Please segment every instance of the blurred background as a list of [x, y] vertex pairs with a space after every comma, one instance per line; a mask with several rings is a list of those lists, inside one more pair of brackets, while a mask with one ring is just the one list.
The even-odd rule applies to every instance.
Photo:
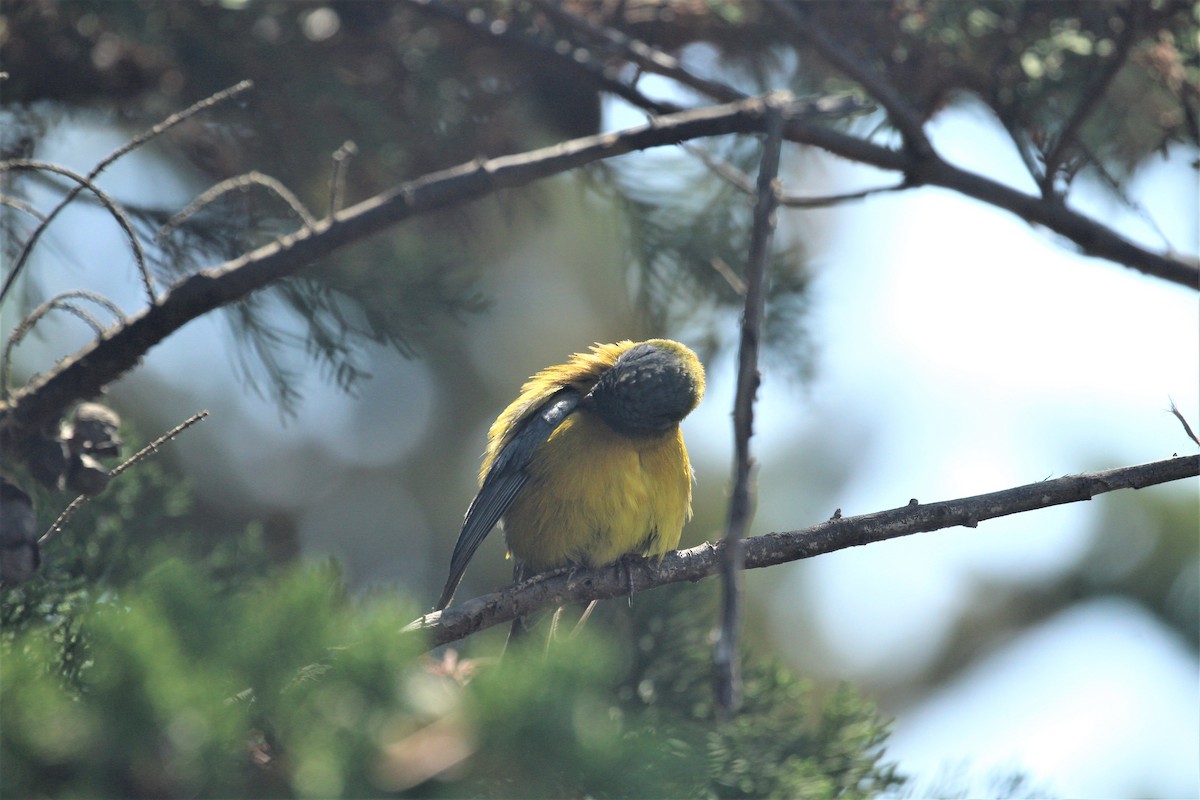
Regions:
[[[723, 274], [743, 269], [751, 201], [685, 149], [663, 147], [417, 220], [349, 248], [234, 310], [201, 318], [167, 340], [105, 398], [147, 440], [203, 408], [212, 416], [162, 452], [190, 475], [207, 536], [228, 537], [259, 521], [274, 559], [336, 557], [355, 587], [396, 586], [432, 604], [474, 485], [487, 427], [529, 374], [595, 342], [670, 335], [701, 351], [710, 375], [706, 400], [683, 425], [697, 475], [696, 516], [684, 531], [685, 546], [721, 536], [731, 472], [733, 361], [740, 296]], [[1044, 479], [1195, 452], [1168, 406], [1200, 424], [1200, 320], [1195, 291], [1075, 253], [1069, 241], [946, 189], [923, 188], [779, 214], [763, 381], [753, 441], [759, 488], [754, 534], [807, 527], [841, 510], [845, 515], [988, 492]], [[750, 641], [822, 682], [855, 682], [897, 719], [887, 753], [918, 779], [1023, 772], [1047, 793], [1072, 797], [1195, 797], [1200, 791], [1200, 507], [1194, 480], [873, 545], [747, 575]], [[542, 49], [482, 35], [452, 13], [431, 16], [405, 3], [11, 3], [1, 16], [3, 153], [57, 163], [82, 173], [157, 119], [247, 77], [257, 84], [246, 98], [196, 118], [114, 164], [98, 182], [150, 233], [216, 181], [255, 169], [281, 179], [319, 215], [327, 209], [333, 152], [349, 139], [357, 146], [347, 170], [347, 202], [447, 165], [644, 123], [645, 113], [555, 62], [554, 43], [570, 37], [531, 7], [487, 7], [487, 14], [542, 34]], [[1195, 258], [1200, 246], [1195, 119], [1195, 21], [1185, 3], [1135, 13], [1121, 3], [924, 3], [899, 1], [820, 6], [825, 22], [865, 58], [877, 59], [923, 115], [936, 150], [953, 163], [1034, 195], [1027, 157], [1062, 121], [1113, 47], [1130, 48], [1098, 110], [1082, 123], [1068, 204], [1149, 249]], [[629, 3], [624, 29], [678, 55], [686, 69], [745, 90], [843, 91], [853, 86], [747, 4]], [[53, 224], [0, 316], [6, 336], [32, 305], [57, 293], [86, 287], [133, 311], [142, 297], [125, 238], [102, 209], [76, 202]], [[218, 262], [297, 224], [269, 194], [249, 189], [205, 208], [153, 252], [161, 280]], [[896, 177], [798, 146], [785, 147], [781, 179], [786, 193], [814, 198], [889, 185]], [[18, 377], [42, 371], [89, 340], [88, 327], [66, 316], [51, 319], [15, 351]], [[501, 536], [494, 535], [474, 559], [459, 596], [488, 591], [508, 580]], [[703, 144], [708, 154], [753, 175], [758, 143], [723, 139]], [[636, 85], [647, 96], [684, 106], [703, 101], [676, 81], [647, 75]], [[61, 183], [34, 176], [16, 186], [31, 206], [47, 208], [62, 194]], [[896, 143], [876, 113], [834, 124]], [[8, 252], [30, 220], [3, 206]], [[628, 82], [633, 68], [598, 47], [594, 57]]]

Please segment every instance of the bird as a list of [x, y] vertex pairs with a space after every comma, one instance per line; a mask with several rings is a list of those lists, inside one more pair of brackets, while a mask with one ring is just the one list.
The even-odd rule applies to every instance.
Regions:
[[693, 474], [679, 424], [699, 403], [705, 391], [705, 372], [698, 356], [686, 345], [668, 338], [597, 344], [531, 376], [517, 397], [492, 424], [479, 476], [480, 488], [468, 509], [451, 557], [449, 574], [435, 609], [448, 607], [472, 557], [489, 532], [501, 521], [510, 557], [514, 560], [514, 581], [559, 568], [604, 566], [631, 554], [661, 558], [678, 545], [685, 522], [690, 518]]

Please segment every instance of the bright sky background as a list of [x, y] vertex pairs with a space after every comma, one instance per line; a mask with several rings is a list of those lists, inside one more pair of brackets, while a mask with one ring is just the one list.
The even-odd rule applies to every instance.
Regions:
[[[764, 474], [769, 474], [774, 445], [787, 449], [823, 430], [865, 426], [870, 433], [838, 505], [848, 514], [983, 493], [1066, 474], [1149, 461], [1195, 451], [1167, 409], [1171, 397], [1194, 425], [1200, 417], [1200, 315], [1196, 292], [1073, 252], [1071, 246], [1013, 216], [945, 190], [926, 188], [820, 211], [781, 212], [781, 231], [799, 230], [817, 270], [812, 328], [818, 348], [817, 380], [803, 392], [766, 374], [754, 442]], [[913, 708], [892, 710], [899, 715], [888, 751], [910, 774], [957, 774], [978, 796], [997, 773], [1024, 771], [1036, 786], [1065, 797], [1192, 797], [1200, 795], [1200, 666], [1187, 645], [1138, 608], [1113, 601], [1078, 606], [1038, 626]], [[1101, 507], [1082, 503], [986, 522], [974, 531], [925, 534], [837, 553], [792, 566], [810, 579], [781, 585], [772, 614], [781, 642], [796, 638], [795, 608], [805, 608], [818, 620], [822, 637], [841, 657], [842, 676], [915, 672], [969, 600], [976, 578], [1037, 581], [1069, 566], [1087, 545], [1089, 520]], [[927, 126], [932, 140], [944, 158], [1027, 192], [1034, 187], [1006, 134], [986, 109], [967, 107], [945, 112]], [[1145, 166], [1128, 188], [1177, 251], [1197, 255], [1200, 194], [1190, 152], [1181, 148]], [[890, 183], [892, 176], [823, 155], [784, 162], [785, 191], [815, 196]], [[732, 364], [711, 365], [707, 402], [684, 423], [690, 446], [727, 452]], [[1153, 250], [1167, 247], [1145, 220], [1082, 184], [1073, 205]], [[756, 534], [773, 529], [764, 519], [811, 524], [795, 518], [798, 488], [763, 486]], [[637, 112], [627, 108], [610, 121], [612, 128], [640, 124]], [[657, 152], [640, 155], [639, 173], [653, 173]], [[1155, 490], [1197, 493], [1193, 482]]]
[[[1153, 460], [1190, 451], [1176, 421], [1164, 411], [1171, 396], [1195, 425], [1200, 421], [1200, 320], [1196, 293], [1103, 261], [1080, 257], [1018, 219], [942, 190], [923, 189], [784, 219], [809, 244], [817, 271], [812, 327], [819, 357], [816, 382], [804, 391], [766, 374], [755, 445], [764, 473], [803, 437], [841, 426], [863, 430], [850, 482], [836, 503], [848, 514], [990, 491], [1058, 475]], [[973, 772], [1024, 768], [1042, 785], [1066, 797], [1197, 796], [1200, 767], [1198, 664], [1187, 647], [1135, 608], [1111, 601], [1078, 607], [1044, 623], [957, 678], [921, 706], [899, 710], [890, 752], [905, 771], [925, 773], [967, 762]], [[791, 626], [789, 607], [811, 611], [849, 678], [883, 669], [901, 674], [919, 668], [926, 643], [937, 641], [965, 602], [972, 577], [983, 575], [1037, 580], [1054, 574], [1080, 552], [1094, 504], [1079, 504], [981, 524], [980, 529], [919, 535], [797, 564], [809, 580], [779, 583], [775, 617], [784, 641]], [[311, 382], [299, 417], [281, 430], [275, 410], [236, 387], [221, 326], [204, 319], [190, 325], [157, 350], [148, 364], [205, 407], [220, 402], [246, 410], [251, 420], [224, 423], [252, 426], [254, 435], [318, 439], [327, 449], [349, 448], [357, 459], [386, 459], [407, 445], [379, 426], [361, 426], [375, 397], [423, 414], [419, 363], [384, 371], [361, 403]], [[1130, 188], [1178, 250], [1197, 253], [1197, 188], [1188, 153], [1176, 152], [1171, 161], [1148, 164]], [[936, 147], [955, 162], [1026, 188], [1021, 163], [992, 120], [981, 111], [948, 111], [928, 126]], [[725, 459], [732, 381], [727, 360], [712, 366], [709, 399], [686, 423], [692, 449]], [[141, 152], [115, 164], [103, 184], [119, 198], [153, 191], [183, 205], [193, 193], [162, 161]], [[811, 193], [886, 182], [887, 178], [826, 157], [785, 163], [788, 191]], [[80, 127], [52, 135], [39, 156], [83, 169], [123, 141], [123, 134]], [[58, 225], [57, 252], [122, 252], [110, 220], [70, 209]], [[313, 479], [303, 458], [260, 463], [250, 435], [230, 452], [229, 476], [272, 475], [279, 489]], [[804, 525], [825, 517], [796, 518], [802, 488], [763, 486], [757, 533], [778, 519]], [[1086, 208], [1154, 249], [1164, 246], [1136, 216], [1087, 193]], [[130, 309], [139, 297], [124, 264], [110, 266], [113, 285], [97, 287]], [[411, 513], [402, 487], [356, 486], [364, 494], [394, 498], [383, 516]], [[51, 292], [74, 287], [90, 263], [43, 275]], [[612, 113], [610, 125], [638, 124], [629, 113]], [[89, 246], [74, 249], [63, 232], [76, 232]], [[640, 156], [649, 169], [657, 158], [678, 158], [665, 152]], [[1194, 483], [1152, 490], [1196, 493]], [[306, 523], [321, 528], [334, 522], [311, 517]], [[269, 501], [271, 482], [254, 490]]]

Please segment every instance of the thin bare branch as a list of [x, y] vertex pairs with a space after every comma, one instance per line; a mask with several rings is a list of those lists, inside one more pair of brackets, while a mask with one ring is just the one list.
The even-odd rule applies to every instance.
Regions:
[[1034, 184], [1042, 189], [1042, 196], [1048, 200], [1057, 200], [1052, 193], [1044, 190], [1045, 180], [1045, 172], [1034, 153], [1034, 149], [1027, 137], [1022, 135], [1021, 126], [1007, 113], [1000, 113], [999, 118], [1003, 127]]
[[[419, 178], [361, 202], [331, 217], [220, 265], [182, 278], [155, 304], [143, 310], [14, 394], [7, 414], [0, 413], [0, 425], [28, 429], [58, 419], [71, 402], [91, 397], [132, 367], [156, 344], [191, 320], [246, 296], [350, 243], [358, 241], [410, 217], [477, 199], [501, 190], [514, 188], [603, 159], [698, 137], [763, 132], [766, 102], [758, 98], [727, 105], [703, 108], [671, 115], [622, 132], [581, 138], [534, 151], [465, 164]], [[789, 120], [824, 112], [820, 103], [793, 101], [781, 112]]]
[[752, 196], [756, 193], [753, 181], [742, 171], [726, 161], [715, 157], [702, 147], [685, 142], [680, 144], [681, 148], [702, 162], [715, 175], [743, 193]]
[[475, 15], [466, 10], [458, 3], [445, 3], [434, 0], [405, 0], [408, 4], [432, 15], [453, 21], [482, 38], [502, 42], [518, 50], [537, 53], [556, 60], [565, 71], [582, 75], [602, 90], [618, 96], [635, 106], [655, 115], [676, 113], [682, 110], [681, 106], [670, 102], [653, 100], [634, 87], [621, 80], [615, 71], [604, 67], [586, 49], [574, 47], [564, 40], [561, 47], [552, 46], [535, 37], [513, 29], [501, 20], [489, 19], [484, 15]]
[[332, 155], [333, 171], [330, 182], [330, 195], [327, 213], [332, 215], [341, 210], [343, 205], [345, 192], [346, 174], [350, 158], [357, 154], [357, 147], [353, 141], [347, 140]]
[[159, 448], [179, 435], [186, 430], [209, 416], [210, 411], [204, 410], [194, 415], [162, 435], [144, 447], [110, 472], [110, 477], [116, 477], [129, 468], [135, 465], [149, 456], [157, 452]]
[[746, 94], [724, 83], [698, 76], [690, 72], [674, 57], [616, 29], [600, 25], [567, 10], [554, 0], [534, 0], [536, 6], [550, 18], [596, 40], [602, 41], [616, 50], [622, 58], [637, 66], [642, 71], [666, 77], [721, 102], [733, 102], [744, 98]]
[[1179, 409], [1174, 401], [1170, 399], [1170, 412], [1175, 416], [1182, 426], [1187, 436], [1198, 445], [1200, 445], [1200, 440], [1194, 432], [1187, 420]]
[[[873, 195], [906, 190], [912, 187], [905, 179], [895, 184], [832, 195], [805, 197], [787, 194], [781, 190], [776, 192], [778, 205], [796, 208], [812, 208], [833, 206], [841, 203], [865, 199]], [[746, 174], [724, 160], [715, 158], [703, 148], [689, 143], [681, 143], [681, 147], [704, 163], [712, 172], [743, 193], [754, 196], [756, 189]], [[738, 294], [744, 294], [744, 287], [738, 290]]]
[[[744, 541], [746, 569], [763, 568], [899, 537], [960, 526], [973, 528], [986, 520], [1084, 500], [1119, 489], [1137, 489], [1200, 476], [1200, 454], [1043, 481], [976, 496], [927, 504], [914, 501], [900, 508], [858, 516], [836, 517], [808, 528], [751, 537]], [[624, 596], [672, 583], [700, 580], [720, 572], [724, 541], [668, 553], [659, 564], [655, 559], [631, 559], [608, 567], [559, 571], [534, 578], [420, 617], [407, 626], [405, 632], [422, 632], [431, 647], [462, 639], [476, 632], [549, 607]]]
[[[209, 415], [209, 411], [205, 410], [194, 415], [153, 441], [109, 472], [109, 478], [115, 478], [129, 468], [156, 452], [160, 447]], [[62, 528], [87, 501], [91, 496], [82, 494], [73, 499], [54, 522], [38, 540], [38, 544], [42, 545], [54, 535], [61, 532]]]
[[284, 202], [307, 229], [316, 223], [316, 219], [297, 196], [281, 182], [270, 176], [254, 170], [243, 175], [237, 176], [221, 181], [200, 194], [186, 207], [165, 223], [156, 235], [159, 240], [165, 239], [172, 231], [200, 210], [230, 192], [245, 189], [252, 186], [261, 186]]
[[[67, 196], [72, 198], [85, 188], [95, 196], [120, 226], [130, 244], [142, 283], [150, 303], [156, 300], [151, 273], [147, 265], [140, 241], [127, 214], [121, 205], [95, 185], [90, 176], [86, 177], [54, 163], [21, 159], [0, 162], [0, 172], [15, 170], [30, 170], [58, 174], [76, 183]], [[36, 240], [63, 205], [63, 200], [56, 209], [47, 215], [31, 235], [15, 265], [5, 281], [4, 290], [0, 290], [0, 302], [3, 301], [4, 292], [11, 286]]]
[[40, 212], [31, 205], [17, 198], [5, 195], [0, 195], [0, 205], [5, 205], [23, 212], [41, 221], [45, 221], [46, 215]]
[[1124, 27], [1117, 39], [1113, 51], [1084, 88], [1074, 110], [1055, 140], [1053, 146], [1046, 155], [1041, 188], [1044, 195], [1054, 194], [1056, 176], [1070, 148], [1074, 145], [1078, 131], [1099, 105], [1112, 82], [1125, 64], [1137, 38], [1142, 32], [1141, 22], [1144, 16], [1144, 4], [1131, 3]]
[[740, 296], [745, 296], [747, 289], [745, 282], [741, 277], [736, 274], [729, 264], [719, 257], [713, 257], [709, 263], [713, 268], [727, 283], [734, 292]]
[[718, 713], [724, 718], [731, 718], [741, 706], [741, 687], [738, 645], [742, 620], [743, 543], [753, 515], [754, 493], [752, 474], [754, 461], [750, 452], [750, 439], [753, 433], [754, 405], [761, 378], [758, 368], [758, 357], [765, 313], [767, 272], [775, 223], [783, 123], [782, 116], [771, 103], [760, 166], [746, 271], [746, 291], [742, 318], [733, 414], [734, 442], [734, 478], [721, 562], [722, 600], [719, 632], [714, 648], [715, 696]]
[[77, 299], [87, 300], [103, 307], [112, 312], [117, 320], [124, 320], [124, 314], [118, 306], [99, 294], [85, 290], [76, 290], [60, 294], [41, 304], [22, 319], [13, 330], [0, 356], [0, 398], [7, 397], [9, 380], [11, 371], [11, 355], [13, 350], [24, 338], [35, 325], [52, 310], [63, 310], [76, 316], [92, 327], [97, 336], [103, 335], [104, 326], [90, 314], [71, 301]]
[[1089, 166], [1102, 183], [1124, 207], [1147, 225], [1162, 242], [1168, 253], [1178, 255], [1170, 239], [1144, 204], [1131, 197], [1120, 179], [1114, 175], [1085, 143], [1076, 141], [1076, 147], [1082, 153], [1081, 160]]
[[[79, 181], [49, 213], [34, 231], [24, 246], [11, 271], [0, 288], [0, 305], [8, 294], [26, 263], [34, 247], [51, 222], [85, 187], [92, 189], [91, 182], [116, 160], [148, 141], [187, 119], [207, 109], [249, 90], [253, 84], [247, 80], [214, 94], [182, 111], [173, 114], [132, 139], [102, 160], [91, 170], [83, 181]], [[149, 289], [150, 301], [154, 301], [152, 285]]]
[[888, 186], [873, 187], [861, 190], [831, 195], [808, 197], [784, 194], [779, 197], [780, 205], [792, 208], [814, 208], [827, 207], [865, 199], [876, 195], [902, 191], [911, 188], [910, 184], [904, 179], [899, 182]]
[[803, 5], [782, 0], [768, 0], [770, 7], [798, 38], [802, 39], [834, 67], [861, 85], [871, 97], [879, 101], [905, 140], [906, 148], [920, 159], [933, 155], [934, 150], [925, 133], [920, 115], [884, 77], [856, 58], [841, 45], [834, 36], [815, 15], [808, 13]]

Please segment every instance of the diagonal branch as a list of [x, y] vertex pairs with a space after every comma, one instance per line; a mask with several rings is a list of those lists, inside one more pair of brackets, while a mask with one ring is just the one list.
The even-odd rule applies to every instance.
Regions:
[[[1113, 261], [1151, 276], [1192, 288], [1200, 288], [1200, 261], [1160, 254], [1135, 244], [1104, 225], [1068, 209], [1058, 198], [1027, 195], [990, 178], [958, 168], [938, 156], [926, 138], [919, 117], [901, 95], [883, 78], [849, 54], [801, 6], [771, 0], [798, 35], [881, 102], [905, 138], [907, 149], [897, 150], [809, 121], [791, 121], [785, 129], [784, 139], [813, 146], [854, 161], [903, 174], [902, 187], [915, 187], [922, 183], [946, 188], [1018, 215], [1031, 224], [1041, 225], [1075, 243], [1084, 254]], [[558, 58], [558, 62], [594, 81], [601, 91], [609, 91], [650, 112], [659, 114], [661, 106], [612, 76], [586, 55], [580, 63], [526, 36], [515, 39], [524, 46]], [[509, 40], [517, 35], [507, 25], [493, 26], [483, 17], [473, 20], [455, 8], [430, 0], [407, 0], [411, 4], [462, 24], [480, 36]], [[863, 110], [848, 97], [836, 103], [831, 98], [824, 101], [836, 107], [828, 110], [834, 117]]]
[[[744, 541], [746, 569], [762, 568], [917, 533], [961, 526], [972, 528], [989, 519], [1085, 500], [1119, 489], [1137, 489], [1200, 476], [1200, 454], [1044, 481], [977, 496], [926, 504], [914, 500], [900, 508], [852, 517], [838, 517], [808, 528], [753, 537]], [[622, 596], [672, 583], [700, 580], [718, 573], [725, 544], [720, 541], [666, 554], [660, 565], [652, 559], [633, 559], [605, 567], [549, 573], [419, 618], [405, 627], [404, 632], [424, 632], [430, 646], [442, 645], [545, 608]]]
[[1142, 32], [1141, 22], [1145, 15], [1143, 5], [1133, 2], [1125, 19], [1125, 26], [1116, 42], [1114, 51], [1100, 69], [1096, 72], [1083, 90], [1074, 110], [1056, 138], [1052, 147], [1045, 157], [1045, 164], [1041, 187], [1043, 194], [1048, 196], [1054, 193], [1056, 176], [1070, 149], [1074, 144], [1079, 129], [1097, 108], [1115, 78], [1127, 61], [1137, 36]]
[[804, 41], [833, 66], [858, 83], [885, 108], [893, 123], [903, 136], [907, 150], [919, 158], [930, 157], [934, 151], [924, 131], [920, 115], [903, 97], [889, 81], [856, 58], [841, 45], [817, 17], [807, 11], [801, 3], [792, 3], [785, 0], [770, 0], [770, 6], [796, 36]]
[[483, 39], [498, 41], [518, 51], [528, 52], [554, 59], [565, 71], [581, 75], [604, 91], [620, 97], [635, 106], [656, 115], [678, 112], [683, 108], [675, 103], [654, 100], [618, 78], [614, 72], [603, 67], [586, 50], [573, 48], [566, 53], [560, 52], [536, 38], [510, 26], [464, 10], [459, 3], [445, 3], [434, 0], [405, 0], [411, 5], [428, 14], [452, 21]]
[[[754, 98], [736, 103], [698, 109], [658, 118], [650, 123], [621, 132], [581, 138], [534, 151], [464, 164], [405, 183], [240, 257], [181, 279], [159, 300], [125, 322], [108, 329], [105, 334], [15, 393], [7, 407], [0, 405], [0, 434], [11, 425], [31, 431], [58, 419], [72, 402], [97, 395], [101, 389], [133, 367], [150, 349], [191, 320], [255, 292], [350, 243], [356, 242], [409, 218], [475, 200], [504, 189], [519, 187], [599, 160], [706, 136], [755, 133], [764, 131], [768, 100]], [[785, 100], [786, 95], [772, 95], [786, 121], [822, 112], [823, 104]]]
[[87, 177], [54, 163], [23, 159], [0, 162], [0, 172], [13, 171], [36, 171], [57, 174], [69, 179], [74, 185], [55, 209], [45, 215], [26, 243], [12, 270], [9, 274], [0, 293], [0, 301], [17, 276], [37, 240], [58, 211], [85, 188], [93, 194], [118, 224], [128, 240], [149, 301], [153, 303], [155, 299], [152, 277], [146, 263], [144, 251], [124, 207], [93, 183], [92, 177], [100, 169], [95, 167]]
[[[11, 427], [32, 431], [59, 419], [71, 403], [97, 395], [103, 387], [131, 369], [152, 347], [193, 319], [242, 298], [339, 249], [414, 216], [478, 199], [503, 189], [514, 188], [594, 162], [632, 152], [708, 136], [760, 133], [765, 130], [766, 102], [753, 97], [741, 102], [680, 112], [625, 131], [580, 138], [530, 152], [464, 164], [405, 183], [235, 259], [179, 280], [163, 297], [126, 322], [121, 323], [14, 394], [8, 403], [0, 404], [0, 449], [12, 445]], [[1032, 223], [1042, 225], [1076, 243], [1082, 251], [1191, 288], [1200, 286], [1200, 266], [1143, 249], [1106, 227], [1055, 202], [1021, 192], [955, 166], [936, 156], [924, 159], [863, 140], [812, 121], [828, 114], [838, 101], [792, 102], [783, 110], [785, 139], [819, 147], [851, 160], [903, 174], [909, 183], [941, 186], [1007, 210]]]
[[745, 94], [727, 84], [695, 75], [687, 70], [675, 57], [628, 35], [614, 28], [598, 25], [567, 10], [554, 0], [534, 0], [537, 7], [553, 19], [589, 37], [600, 40], [619, 50], [625, 59], [646, 72], [666, 77], [708, 96], [719, 102], [732, 102], [745, 98]]

